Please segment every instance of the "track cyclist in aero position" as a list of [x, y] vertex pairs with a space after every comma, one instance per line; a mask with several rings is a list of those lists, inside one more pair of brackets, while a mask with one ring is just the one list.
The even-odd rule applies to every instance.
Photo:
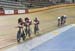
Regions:
[[34, 33], [36, 36], [36, 33], [39, 33], [39, 28], [38, 24], [39, 26], [39, 21], [37, 17], [34, 19]]
[[24, 42], [25, 38], [25, 34], [23, 29], [24, 27], [23, 19], [21, 18], [19, 18], [18, 21], [18, 27], [19, 29], [17, 33], [17, 42], [20, 42], [21, 38], [22, 38]]
[[31, 33], [30, 26], [32, 23], [32, 22], [27, 16], [25, 19], [25, 23], [24, 23], [26, 36], [28, 35], [29, 39], [31, 37]]

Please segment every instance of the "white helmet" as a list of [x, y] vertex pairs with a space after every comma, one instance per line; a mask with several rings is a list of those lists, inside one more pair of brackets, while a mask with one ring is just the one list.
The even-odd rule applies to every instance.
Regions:
[[59, 20], [61, 17], [58, 17]]
[[66, 15], [63, 16], [66, 17]]

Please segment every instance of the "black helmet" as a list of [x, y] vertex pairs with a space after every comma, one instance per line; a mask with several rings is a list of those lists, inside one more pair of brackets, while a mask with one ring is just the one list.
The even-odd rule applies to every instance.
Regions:
[[27, 17], [26, 16], [25, 21], [30, 19]]
[[23, 21], [22, 18], [19, 18], [18, 20], [18, 24], [19, 23]]

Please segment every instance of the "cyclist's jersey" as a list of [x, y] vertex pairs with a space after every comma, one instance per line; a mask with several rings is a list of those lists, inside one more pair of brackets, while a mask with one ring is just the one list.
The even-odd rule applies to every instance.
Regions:
[[32, 24], [31, 23], [28, 19], [27, 22], [26, 20], [24, 24], [27, 28], [28, 27]]
[[18, 28], [23, 28], [24, 22], [19, 22], [18, 24]]
[[67, 17], [64, 17], [65, 20]]
[[68, 18], [66, 17], [68, 16], [64, 15], [64, 19]]
[[31, 26], [32, 23], [32, 22], [33, 21], [29, 20]]
[[34, 25], [38, 25], [39, 24], [39, 20], [34, 20]]
[[63, 21], [64, 20], [64, 16], [61, 16], [61, 21]]

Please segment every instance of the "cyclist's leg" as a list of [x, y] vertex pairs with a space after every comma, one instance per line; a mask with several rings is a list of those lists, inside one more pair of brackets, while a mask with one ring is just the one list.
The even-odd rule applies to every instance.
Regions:
[[61, 20], [61, 27], [63, 24], [63, 20]]
[[24, 29], [22, 32], [22, 38], [24, 41], [26, 37], [25, 34]]
[[27, 37], [27, 32], [28, 32], [26, 27], [25, 32]]
[[20, 42], [21, 34], [20, 29], [17, 33], [17, 42]]
[[31, 37], [30, 27], [28, 30], [28, 36]]
[[37, 24], [36, 31], [39, 35], [39, 28]]
[[60, 21], [58, 21], [58, 28], [61, 24]]
[[34, 33], [36, 36], [36, 25], [34, 28]]
[[64, 19], [62, 22], [62, 25], [64, 25]]

